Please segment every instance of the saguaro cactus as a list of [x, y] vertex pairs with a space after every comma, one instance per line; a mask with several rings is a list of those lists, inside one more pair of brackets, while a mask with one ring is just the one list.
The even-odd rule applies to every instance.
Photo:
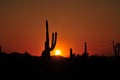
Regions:
[[113, 40], [113, 47], [115, 56], [118, 57], [119, 56], [120, 48], [120, 43], [118, 42], [115, 44]]
[[57, 39], [57, 32], [53, 33], [52, 32], [52, 37], [51, 48], [49, 45], [49, 33], [48, 29], [49, 31], [48, 26], [48, 21], [46, 19], [46, 35], [45, 48], [43, 52], [42, 53], [42, 57], [47, 58], [45, 59], [50, 59], [50, 51], [52, 51], [55, 47]]
[[85, 41], [84, 46], [85, 46], [84, 50], [83, 57], [88, 57], [87, 47], [87, 43]]
[[73, 55], [72, 48], [70, 48], [70, 59], [73, 59], [75, 56], [75, 52]]
[[0, 54], [2, 52], [1, 49], [1, 45], [0, 48]]

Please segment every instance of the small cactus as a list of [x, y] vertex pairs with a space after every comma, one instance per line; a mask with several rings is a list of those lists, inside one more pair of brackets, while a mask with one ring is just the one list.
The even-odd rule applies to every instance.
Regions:
[[1, 49], [2, 49], [0, 45], [0, 54], [2, 51]]
[[72, 48], [70, 48], [70, 59], [74, 58], [75, 56], [75, 52], [73, 55]]
[[87, 47], [87, 43], [85, 41], [84, 46], [85, 46], [84, 50], [83, 57], [88, 57]]

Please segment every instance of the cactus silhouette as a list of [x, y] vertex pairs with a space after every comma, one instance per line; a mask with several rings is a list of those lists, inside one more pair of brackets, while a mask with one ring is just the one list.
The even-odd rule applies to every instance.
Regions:
[[118, 42], [115, 44], [113, 40], [113, 47], [115, 56], [118, 57], [119, 55], [120, 50], [119, 52], [120, 49], [120, 43]]
[[87, 43], [85, 41], [84, 46], [85, 46], [84, 50], [83, 57], [88, 57], [87, 47]]
[[0, 45], [0, 54], [2, 52], [1, 49], [2, 49]]
[[75, 56], [75, 52], [73, 55], [72, 48], [70, 48], [70, 59], [73, 59]]
[[55, 47], [57, 39], [57, 32], [53, 33], [52, 34], [52, 39], [51, 46], [50, 48], [49, 41], [49, 32], [48, 25], [48, 21], [46, 19], [46, 35], [45, 48], [43, 52], [42, 53], [42, 57], [48, 59], [50, 59], [50, 51], [52, 51]]

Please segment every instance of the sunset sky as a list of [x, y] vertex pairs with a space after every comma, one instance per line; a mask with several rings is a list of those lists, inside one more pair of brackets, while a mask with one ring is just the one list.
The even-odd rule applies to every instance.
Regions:
[[120, 41], [120, 0], [0, 0], [0, 44], [2, 47], [2, 51], [9, 53], [17, 51], [18, 52], [24, 53], [26, 51], [30, 53], [31, 55], [36, 56], [40, 56], [42, 51], [43, 49], [44, 51], [45, 33], [45, 28], [46, 24], [45, 23], [46, 19], [48, 20], [50, 36], [50, 44], [52, 35], [51, 37], [52, 32], [58, 32], [57, 44], [56, 45], [55, 50], [51, 52], [51, 55], [54, 54], [56, 49], [62, 50], [61, 51], [62, 55], [66, 57], [70, 56], [69, 55], [69, 49], [72, 48], [73, 52], [81, 54], [84, 52], [84, 43], [86, 40], [88, 48], [88, 53], [91, 55], [96, 53], [99, 55], [113, 55], [112, 40], [116, 41]]

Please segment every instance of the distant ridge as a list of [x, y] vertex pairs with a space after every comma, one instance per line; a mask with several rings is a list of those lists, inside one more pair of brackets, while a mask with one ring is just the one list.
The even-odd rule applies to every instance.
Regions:
[[58, 60], [56, 61], [60, 60], [64, 60], [69, 59], [62, 56], [57, 56], [53, 55], [55, 56], [51, 56], [51, 60]]

